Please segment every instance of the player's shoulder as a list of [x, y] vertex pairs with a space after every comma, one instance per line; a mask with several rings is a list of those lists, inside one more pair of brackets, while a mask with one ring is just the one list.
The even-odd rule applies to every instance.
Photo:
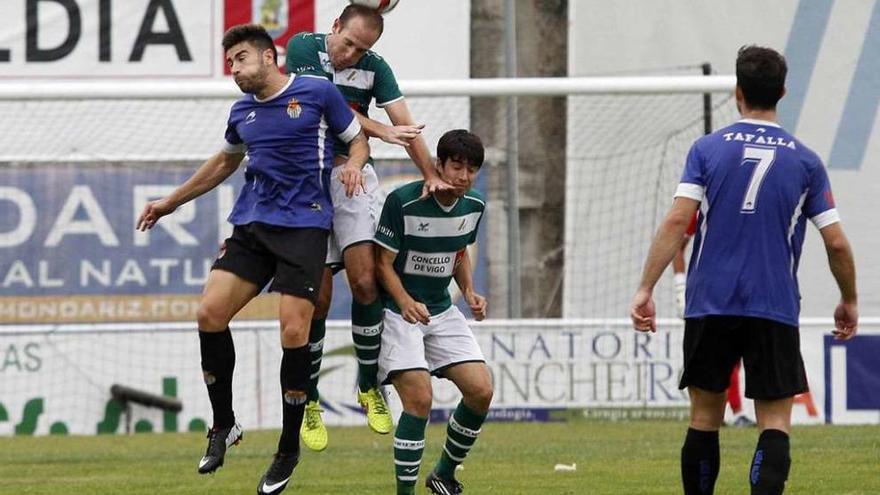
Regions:
[[475, 209], [481, 211], [485, 208], [485, 199], [482, 194], [477, 190], [472, 188], [468, 190], [462, 198], [466, 203], [469, 208]]
[[255, 101], [253, 95], [249, 93], [245, 93], [234, 102], [230, 108], [230, 117], [233, 118], [238, 114], [247, 110], [255, 105]]
[[313, 48], [317, 49], [323, 45], [325, 35], [321, 33], [318, 33], [303, 31], [292, 36], [288, 42], [288, 51], [290, 51], [291, 47], [298, 48]]
[[289, 90], [303, 91], [310, 92], [321, 93], [335, 86], [331, 81], [322, 75], [309, 72], [302, 72], [294, 75], [294, 80], [291, 85]]
[[823, 167], [824, 165], [821, 158], [816, 152], [794, 136], [792, 135], [789, 137], [794, 144], [794, 151], [805, 168], [810, 171], [818, 167]]
[[385, 58], [373, 50], [368, 50], [362, 58], [357, 62], [356, 67], [364, 69], [369, 69], [375, 71], [381, 69], [391, 70], [390, 66]]
[[420, 199], [422, 193], [424, 182], [423, 180], [419, 180], [402, 185], [392, 191], [389, 195], [389, 197], [394, 196], [399, 203], [401, 208], [405, 208], [411, 206]]

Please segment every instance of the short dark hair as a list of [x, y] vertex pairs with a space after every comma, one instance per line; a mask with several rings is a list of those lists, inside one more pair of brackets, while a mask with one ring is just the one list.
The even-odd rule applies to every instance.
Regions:
[[441, 165], [444, 165], [448, 159], [465, 163], [478, 168], [482, 166], [484, 159], [484, 147], [480, 138], [476, 135], [464, 129], [456, 129], [448, 131], [441, 136], [437, 146], [437, 155]]
[[375, 29], [381, 37], [384, 29], [384, 18], [376, 9], [362, 5], [350, 4], [343, 9], [339, 17], [340, 24], [343, 28], [352, 17], [359, 17], [363, 18], [369, 28]]
[[244, 42], [249, 42], [258, 49], [261, 53], [265, 50], [271, 49], [273, 54], [273, 59], [277, 65], [277, 51], [274, 41], [263, 26], [256, 24], [241, 24], [232, 27], [225, 32], [222, 41], [222, 45], [224, 53], [237, 44]]
[[739, 49], [736, 62], [736, 70], [737, 84], [741, 89], [746, 103], [750, 108], [769, 109], [774, 109], [783, 94], [787, 69], [787, 65], [783, 56], [773, 49], [754, 45], [746, 45]]

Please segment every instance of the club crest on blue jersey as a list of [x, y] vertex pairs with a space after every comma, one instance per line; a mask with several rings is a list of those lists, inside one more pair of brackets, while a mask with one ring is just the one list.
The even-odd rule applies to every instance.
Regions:
[[290, 118], [299, 118], [302, 112], [302, 109], [299, 103], [296, 99], [292, 97], [288, 103], [287, 109], [287, 113]]

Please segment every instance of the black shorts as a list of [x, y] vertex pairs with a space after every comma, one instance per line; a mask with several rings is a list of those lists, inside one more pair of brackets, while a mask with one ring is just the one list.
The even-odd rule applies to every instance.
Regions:
[[235, 226], [231, 237], [226, 239], [212, 268], [227, 271], [255, 284], [261, 289], [272, 280], [269, 290], [303, 298], [315, 303], [318, 295], [327, 248], [328, 230], [316, 228], [295, 228], [274, 226], [260, 223], [252, 223], [241, 226]]
[[686, 319], [683, 347], [684, 355], [684, 367], [679, 386], [680, 390], [692, 386], [712, 392], [720, 393], [728, 388], [733, 367], [742, 358], [744, 366], [746, 383], [745, 396], [752, 399], [774, 400], [790, 397], [808, 391], [808, 387], [805, 369], [799, 346], [799, 328], [767, 319], [736, 316], [707, 316]]

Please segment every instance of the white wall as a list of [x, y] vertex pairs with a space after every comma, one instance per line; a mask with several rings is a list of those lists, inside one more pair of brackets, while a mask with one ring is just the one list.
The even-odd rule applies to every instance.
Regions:
[[[839, 210], [855, 251], [859, 277], [861, 312], [880, 315], [880, 272], [874, 268], [880, 261], [880, 225], [873, 219], [880, 191], [880, 130], [876, 104], [880, 89], [880, 3], [873, 0], [828, 2], [808, 0], [781, 0], [774, 2], [744, 0], [737, 2], [693, 0], [616, 1], [573, 0], [570, 5], [569, 75], [575, 76], [642, 71], [682, 73], [674, 68], [710, 62], [718, 74], [733, 74], [737, 48], [745, 44], [762, 44], [784, 52], [789, 61], [788, 95], [780, 104], [780, 114], [787, 129], [820, 154], [828, 166]], [[838, 292], [829, 271], [818, 233], [812, 230], [808, 233], [800, 273], [804, 316], [829, 316], [838, 299]]]

